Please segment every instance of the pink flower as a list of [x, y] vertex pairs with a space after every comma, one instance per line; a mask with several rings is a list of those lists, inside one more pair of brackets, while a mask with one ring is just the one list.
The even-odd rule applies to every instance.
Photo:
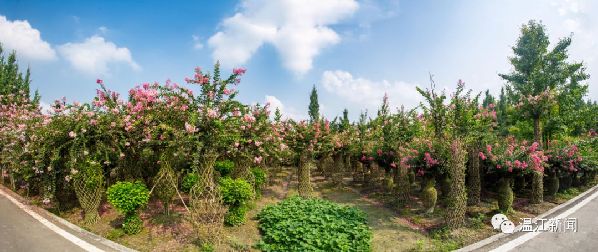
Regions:
[[98, 84], [103, 84], [103, 80], [99, 79], [97, 79], [96, 82]]
[[424, 161], [425, 161], [427, 166], [430, 167], [431, 167], [438, 164], [439, 162], [437, 160], [433, 159], [430, 153], [429, 152], [425, 152], [424, 155]]
[[262, 157], [261, 156], [257, 156], [254, 158], [254, 162], [257, 164], [261, 163], [262, 159]]
[[393, 168], [397, 168], [396, 164], [394, 162], [389, 165]]
[[197, 131], [197, 128], [194, 126], [186, 122], [185, 123], [185, 130], [189, 133], [193, 133]]
[[241, 75], [245, 74], [246, 70], [245, 68], [237, 68], [233, 69], [233, 74], [237, 75]]
[[479, 152], [479, 156], [482, 160], [486, 160], [486, 157], [483, 152]]
[[534, 142], [530, 148], [530, 152], [535, 152], [537, 149], [539, 145], [537, 142]]
[[74, 138], [78, 135], [74, 132], [72, 131], [71, 131], [68, 133], [69, 137]]

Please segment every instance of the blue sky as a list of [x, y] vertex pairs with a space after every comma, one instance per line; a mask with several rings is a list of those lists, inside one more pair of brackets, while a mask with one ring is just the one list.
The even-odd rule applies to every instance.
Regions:
[[[591, 76], [598, 76], [598, 4], [582, 0], [524, 1], [436, 1], [364, 0], [310, 0], [178, 1], [102, 1], [81, 3], [76, 1], [22, 1], [0, 0], [0, 40], [6, 49], [18, 51], [20, 66], [32, 68], [32, 87], [39, 90], [46, 104], [65, 95], [69, 100], [87, 101], [95, 95], [96, 78], [101, 78], [113, 89], [123, 93], [135, 85], [145, 82], [163, 82], [167, 79], [180, 83], [197, 65], [209, 70], [215, 60], [220, 60], [226, 73], [236, 66], [249, 69], [242, 81], [240, 99], [247, 103], [268, 101], [281, 108], [286, 115], [295, 118], [305, 118], [311, 85], [318, 87], [323, 114], [332, 118], [347, 107], [353, 120], [364, 108], [374, 112], [385, 92], [389, 94], [392, 106], [415, 107], [420, 100], [414, 86], [428, 86], [430, 72], [439, 87], [449, 90], [462, 78], [468, 87], [478, 91], [489, 89], [496, 95], [504, 83], [496, 74], [510, 71], [507, 59], [518, 35], [520, 26], [531, 18], [543, 21], [553, 42], [572, 33], [571, 60], [585, 62]], [[598, 92], [591, 77], [589, 99], [597, 100]]]

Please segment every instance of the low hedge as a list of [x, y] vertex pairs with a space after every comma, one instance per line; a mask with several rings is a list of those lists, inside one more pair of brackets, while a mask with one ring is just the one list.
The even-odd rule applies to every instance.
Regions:
[[262, 233], [262, 239], [257, 246], [264, 251], [371, 251], [371, 243], [372, 233], [366, 222], [366, 214], [357, 208], [340, 205], [323, 199], [307, 199], [296, 196], [288, 198], [277, 204], [265, 208], [258, 214], [259, 228]]

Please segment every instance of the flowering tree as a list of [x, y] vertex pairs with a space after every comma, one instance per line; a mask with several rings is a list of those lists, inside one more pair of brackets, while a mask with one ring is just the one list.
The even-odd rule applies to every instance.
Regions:
[[509, 59], [514, 69], [512, 73], [508, 74], [500, 74], [500, 76], [508, 82], [507, 90], [515, 104], [525, 116], [533, 121], [534, 137], [534, 142], [542, 143], [540, 122], [542, 118], [553, 104], [552, 102], [563, 85], [568, 81], [579, 81], [589, 77], [583, 73], [584, 69], [582, 63], [575, 63], [571, 64], [566, 61], [568, 57], [567, 50], [571, 43], [571, 37], [561, 39], [552, 50], [548, 50], [549, 40], [543, 25], [531, 19], [527, 24], [522, 26], [521, 31], [521, 35], [513, 49], [515, 56]]
[[311, 177], [310, 172], [314, 166], [314, 157], [318, 152], [325, 151], [330, 145], [330, 123], [326, 120], [313, 122], [302, 121], [296, 122], [292, 121], [288, 121], [286, 125], [286, 140], [289, 146], [297, 156], [295, 157], [299, 160], [298, 173], [298, 190], [300, 195], [304, 197], [310, 197], [313, 191], [310, 180]]

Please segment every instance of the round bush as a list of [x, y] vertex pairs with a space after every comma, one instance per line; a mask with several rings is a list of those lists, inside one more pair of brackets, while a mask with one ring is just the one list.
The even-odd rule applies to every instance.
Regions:
[[219, 172], [222, 177], [230, 176], [230, 175], [234, 169], [234, 162], [233, 162], [229, 160], [224, 160], [220, 161], [217, 161], [214, 165], [214, 169]]
[[236, 226], [244, 223], [246, 219], [244, 214], [249, 210], [248, 205], [249, 201], [254, 198], [254, 191], [252, 185], [243, 179], [233, 179], [229, 177], [225, 177], [219, 180], [221, 195], [222, 195], [224, 204], [228, 206], [229, 210], [225, 216], [225, 224], [233, 226]]
[[241, 178], [233, 179], [229, 177], [225, 177], [219, 180], [220, 190], [224, 204], [231, 206], [238, 206], [243, 205], [254, 197], [254, 192], [251, 184]]
[[123, 214], [133, 213], [134, 212], [141, 207], [147, 205], [150, 196], [149, 191], [145, 185], [139, 181], [134, 182], [118, 182], [108, 188], [107, 195], [107, 201]]
[[199, 180], [199, 176], [197, 173], [191, 172], [192, 173], [188, 173], [183, 177], [181, 185], [181, 189], [185, 192], [189, 193], [191, 189]]
[[262, 251], [371, 251], [371, 243], [372, 233], [366, 222], [366, 215], [360, 210], [353, 207], [343, 206], [323, 199], [311, 198], [291, 197], [277, 204], [264, 208], [258, 215], [260, 229], [262, 233], [262, 239], [258, 246]]

